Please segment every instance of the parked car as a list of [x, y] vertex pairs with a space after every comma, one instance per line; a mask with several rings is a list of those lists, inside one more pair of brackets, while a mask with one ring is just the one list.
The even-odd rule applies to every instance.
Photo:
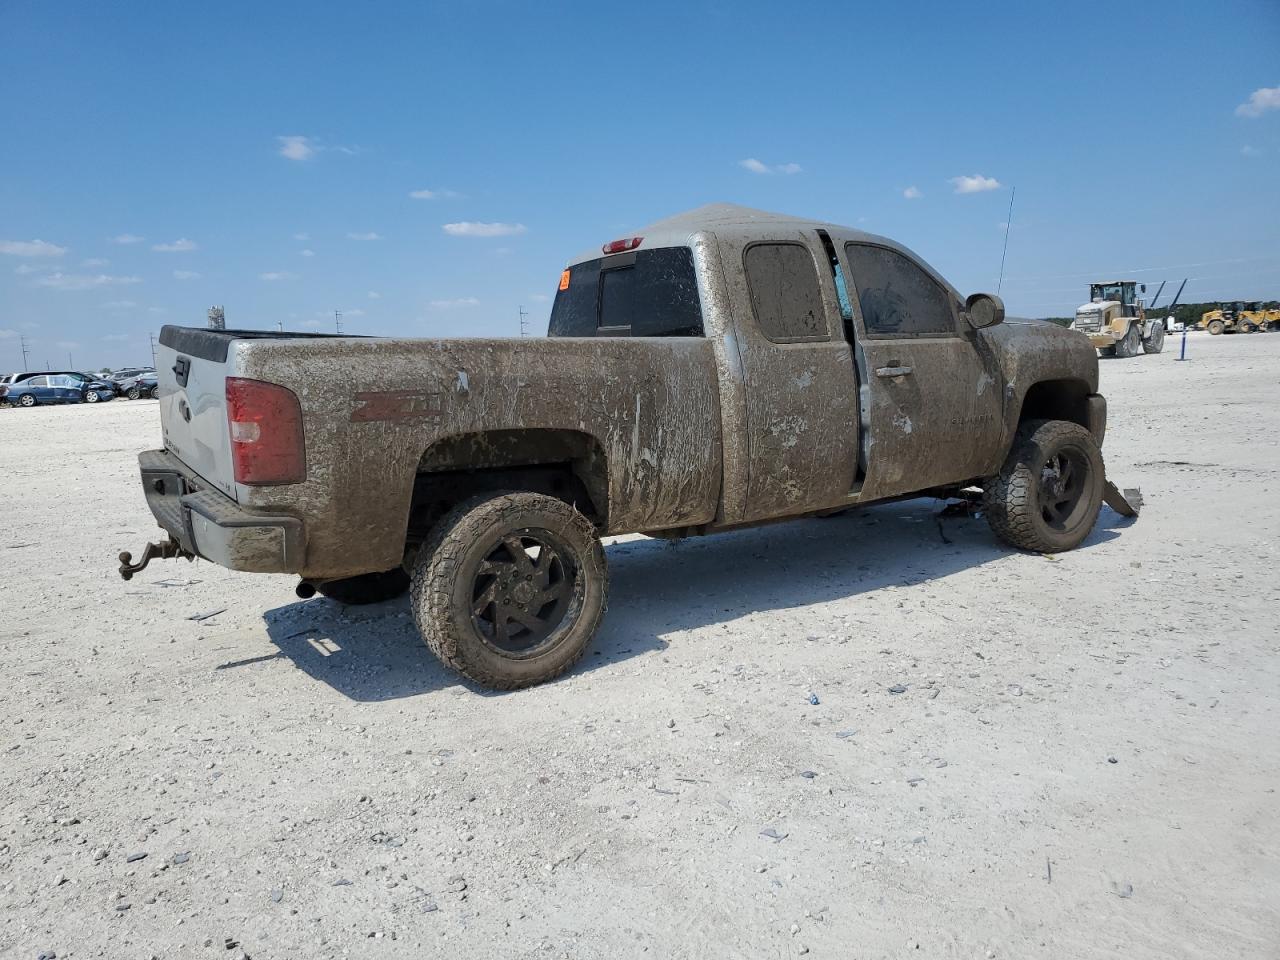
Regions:
[[148, 373], [143, 373], [134, 377], [120, 381], [114, 385], [116, 391], [120, 396], [124, 396], [131, 400], [150, 398], [155, 398], [158, 384], [156, 372], [152, 371]]
[[134, 367], [121, 369], [111, 373], [104, 378], [115, 386], [117, 395], [124, 396], [126, 391], [121, 389], [121, 385], [138, 377], [145, 374], [150, 374], [154, 375], [155, 371], [153, 367]]
[[0, 386], [0, 397], [17, 406], [30, 407], [35, 405], [84, 402], [93, 403], [111, 400], [115, 395], [114, 387], [105, 381], [93, 379], [79, 373], [33, 373], [18, 375], [19, 379]]
[[1044, 322], [1006, 322], [1000, 298], [978, 292], [965, 298], [913, 252], [891, 240], [830, 224], [719, 205], [701, 209], [610, 241], [569, 262], [561, 275], [547, 339], [380, 339], [165, 326], [158, 345], [164, 448], [139, 455], [143, 493], [169, 540], [119, 557], [126, 580], [156, 557], [202, 556], [234, 570], [298, 574], [300, 597], [321, 593], [342, 603], [377, 602], [412, 589], [411, 612], [426, 643], [444, 662], [482, 685], [508, 689], [552, 679], [576, 663], [601, 624], [609, 581], [600, 536], [633, 533], [680, 538], [916, 496], [944, 496], [981, 485], [987, 519], [997, 537], [1022, 550], [1055, 554], [1078, 546], [1093, 529], [1103, 500], [1128, 516], [1136, 511], [1106, 479], [1100, 450], [1107, 418], [1095, 351], [1085, 335]]

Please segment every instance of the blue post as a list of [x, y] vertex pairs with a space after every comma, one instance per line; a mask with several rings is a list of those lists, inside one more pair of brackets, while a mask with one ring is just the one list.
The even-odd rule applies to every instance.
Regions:
[[1186, 361], [1186, 344], [1187, 330], [1185, 324], [1182, 332], [1180, 356], [1178, 361]]

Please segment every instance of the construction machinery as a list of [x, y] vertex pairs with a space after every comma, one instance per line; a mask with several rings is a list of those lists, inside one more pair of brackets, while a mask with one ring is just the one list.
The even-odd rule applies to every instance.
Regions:
[[1141, 350], [1149, 354], [1160, 353], [1163, 347], [1166, 330], [1164, 318], [1148, 319], [1144, 302], [1138, 295], [1146, 292], [1146, 285], [1130, 280], [1120, 280], [1090, 284], [1090, 301], [1077, 309], [1072, 328], [1086, 334], [1095, 348], [1104, 356], [1133, 357]]
[[1229, 333], [1251, 333], [1261, 331], [1280, 331], [1280, 309], [1261, 307], [1257, 301], [1235, 301], [1233, 302], [1219, 302], [1216, 309], [1203, 313], [1197, 326], [1213, 335]]

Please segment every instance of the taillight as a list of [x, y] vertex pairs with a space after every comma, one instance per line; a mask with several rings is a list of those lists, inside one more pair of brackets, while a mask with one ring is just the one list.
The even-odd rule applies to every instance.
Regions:
[[297, 396], [286, 387], [245, 378], [226, 378], [226, 402], [235, 482], [248, 485], [290, 484], [304, 481], [306, 473], [305, 450], [301, 410]]
[[611, 254], [633, 250], [637, 248], [643, 242], [643, 237], [632, 237], [630, 238], [620, 239], [609, 242], [603, 245], [602, 250], [604, 254]]

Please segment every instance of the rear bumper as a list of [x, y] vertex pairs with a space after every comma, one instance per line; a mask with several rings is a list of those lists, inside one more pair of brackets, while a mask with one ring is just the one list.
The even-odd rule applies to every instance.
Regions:
[[166, 450], [154, 450], [138, 455], [141, 477], [147, 502], [159, 525], [187, 551], [233, 570], [270, 573], [295, 573], [301, 570], [305, 555], [305, 534], [301, 521], [294, 517], [265, 515], [248, 512], [222, 493], [208, 488], [193, 471]]
[[1086, 399], [1087, 427], [1101, 448], [1104, 441], [1107, 423], [1107, 405], [1105, 397], [1099, 394], [1091, 394]]

